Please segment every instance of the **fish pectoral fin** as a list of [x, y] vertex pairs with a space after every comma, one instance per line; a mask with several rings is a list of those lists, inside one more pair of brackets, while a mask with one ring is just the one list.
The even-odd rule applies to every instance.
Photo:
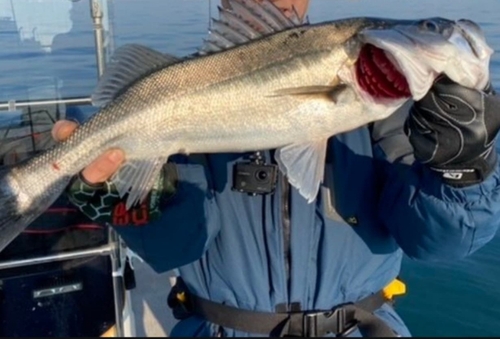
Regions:
[[272, 96], [293, 96], [316, 97], [321, 97], [334, 102], [335, 104], [339, 99], [339, 97], [349, 89], [348, 85], [344, 84], [336, 84], [338, 85], [316, 86], [312, 86], [296, 87], [279, 89], [273, 92]]
[[320, 140], [305, 144], [294, 144], [286, 146], [277, 150], [275, 154], [275, 158], [281, 170], [288, 178], [289, 183], [296, 188], [305, 199], [310, 203], [314, 201], [318, 193], [320, 184], [323, 180], [326, 155], [327, 140]]
[[148, 47], [136, 44], [129, 44], [118, 48], [111, 58], [102, 76], [92, 97], [92, 105], [100, 107], [105, 105], [113, 100], [126, 88], [139, 79], [152, 71], [152, 70], [172, 64], [180, 60], [179, 58], [168, 54], [164, 54]]
[[114, 184], [120, 197], [123, 198], [128, 193], [126, 204], [127, 210], [137, 203], [142, 203], [148, 194], [152, 189], [156, 181], [163, 166], [168, 158], [164, 157], [148, 160], [137, 160], [127, 161], [111, 179], [112, 184]]

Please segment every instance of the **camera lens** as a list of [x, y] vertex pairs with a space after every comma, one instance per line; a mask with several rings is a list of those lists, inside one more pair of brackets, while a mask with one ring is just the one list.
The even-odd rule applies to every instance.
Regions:
[[261, 181], [266, 181], [266, 180], [268, 177], [268, 173], [265, 171], [261, 170], [261, 171], [256, 172], [256, 178]]

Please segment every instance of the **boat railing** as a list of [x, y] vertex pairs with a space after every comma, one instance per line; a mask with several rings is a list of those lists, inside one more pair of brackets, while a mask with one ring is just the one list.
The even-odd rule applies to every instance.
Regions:
[[32, 100], [34, 101], [26, 100], [22, 100], [18, 101], [14, 100], [10, 100], [6, 102], [0, 102], [0, 111], [5, 110], [10, 111], [14, 111], [21, 108], [42, 106], [51, 105], [58, 105], [63, 104], [68, 107], [75, 106], [83, 106], [91, 104], [91, 97], [75, 97], [71, 98], [54, 99], [50, 99]]
[[[0, 270], [10, 269], [19, 267], [30, 266], [46, 263], [77, 259], [100, 255], [109, 256], [111, 261], [113, 285], [115, 309], [115, 319], [116, 317], [114, 336], [119, 337], [135, 335], [135, 328], [132, 323], [128, 329], [128, 333], [124, 333], [125, 295], [125, 290], [123, 274], [128, 251], [126, 246], [115, 231], [109, 226], [108, 233], [108, 240], [107, 244], [92, 248], [70, 251], [43, 256], [25, 259], [0, 261]], [[90, 14], [92, 19], [95, 43], [96, 70], [99, 78], [102, 74], [106, 63], [106, 48], [112, 48], [112, 43], [107, 47], [105, 45], [103, 21], [104, 15], [102, 2], [107, 0], [89, 0]], [[6, 102], [0, 102], [0, 115], [2, 111], [7, 112], [25, 108], [50, 105], [59, 105], [63, 104], [67, 107], [74, 106], [84, 106], [91, 105], [91, 96], [83, 96], [81, 97], [72, 97], [55, 99], [51, 98], [34, 100], [10, 100]]]

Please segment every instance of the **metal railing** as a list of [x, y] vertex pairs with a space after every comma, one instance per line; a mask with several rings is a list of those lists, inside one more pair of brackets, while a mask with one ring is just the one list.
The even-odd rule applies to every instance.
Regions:
[[11, 100], [7, 102], [0, 102], [0, 110], [6, 110], [13, 111], [20, 108], [33, 107], [51, 105], [65, 104], [66, 106], [70, 106], [91, 105], [91, 97], [75, 97], [77, 98], [53, 99], [47, 99], [30, 101], [28, 100], [23, 100], [19, 101]]
[[99, 247], [85, 250], [71, 251], [63, 253], [32, 258], [28, 259], [12, 260], [0, 262], [0, 270], [7, 269], [44, 264], [52, 262], [56, 262], [60, 261], [78, 259], [98, 255], [110, 255], [114, 248], [114, 244], [108, 244]]

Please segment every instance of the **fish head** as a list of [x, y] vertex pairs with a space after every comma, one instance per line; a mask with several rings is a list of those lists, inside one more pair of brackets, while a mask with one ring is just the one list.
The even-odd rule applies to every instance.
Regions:
[[469, 20], [454, 21], [442, 18], [430, 18], [421, 20], [371, 20], [372, 24], [363, 29], [352, 39], [349, 52], [355, 55], [354, 61], [338, 76], [344, 81], [354, 86], [362, 97], [373, 102], [386, 104], [403, 102], [411, 98], [417, 101], [424, 97], [436, 79], [441, 75], [446, 75], [452, 80], [466, 87], [483, 90], [489, 80], [489, 63], [493, 51], [487, 44], [484, 33], [477, 24]]

